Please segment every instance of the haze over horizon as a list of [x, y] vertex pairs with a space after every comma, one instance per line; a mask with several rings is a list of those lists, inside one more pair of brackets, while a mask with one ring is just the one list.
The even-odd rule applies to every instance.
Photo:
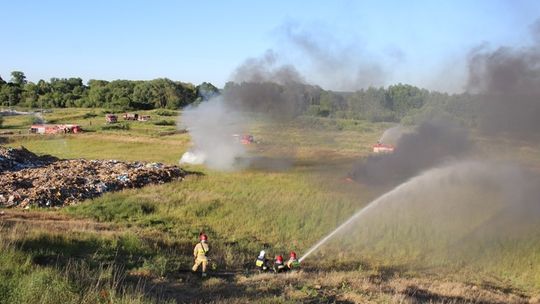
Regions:
[[417, 1], [412, 3], [339, 1], [332, 4], [308, 1], [260, 3], [237, 1], [222, 3], [194, 3], [167, 1], [152, 4], [142, 1], [110, 3], [104, 0], [74, 4], [68, 1], [41, 2], [37, 1], [17, 2], [3, 1], [0, 17], [4, 24], [3, 41], [0, 51], [0, 76], [7, 81], [11, 71], [22, 70], [31, 82], [54, 77], [81, 77], [85, 82], [91, 79], [150, 79], [162, 77], [198, 84], [206, 81], [220, 87], [233, 78], [235, 69], [250, 58], [260, 58], [270, 52], [278, 64], [293, 64], [308, 83], [334, 90], [354, 90], [371, 86], [385, 86], [402, 82], [433, 90], [460, 92], [464, 90], [467, 80], [467, 61], [470, 51], [480, 47], [494, 49], [500, 46], [523, 47], [531, 44], [530, 26], [540, 17], [540, 3], [533, 1], [456, 1], [441, 4], [428, 1]]

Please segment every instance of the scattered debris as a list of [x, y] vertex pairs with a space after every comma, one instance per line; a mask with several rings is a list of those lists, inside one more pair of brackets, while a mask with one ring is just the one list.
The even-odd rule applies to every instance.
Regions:
[[23, 147], [19, 149], [12, 148], [8, 147], [0, 147], [0, 173], [7, 171], [16, 171], [24, 169], [31, 168], [41, 167], [49, 164], [59, 159], [48, 155], [44, 156], [38, 156]]
[[30, 133], [43, 134], [59, 134], [74, 133], [78, 133], [82, 132], [82, 128], [78, 125], [74, 124], [61, 124], [57, 125], [51, 124], [35, 124], [30, 127], [29, 131]]
[[31, 205], [42, 207], [64, 206], [99, 196], [106, 192], [122, 190], [128, 188], [139, 188], [149, 184], [159, 184], [183, 178], [187, 173], [176, 166], [169, 166], [158, 163], [124, 162], [113, 160], [88, 160], [82, 159], [60, 160], [49, 157], [39, 157], [25, 149], [13, 149], [0, 147], [0, 167], [4, 173], [0, 172], [0, 206], [25, 208]]

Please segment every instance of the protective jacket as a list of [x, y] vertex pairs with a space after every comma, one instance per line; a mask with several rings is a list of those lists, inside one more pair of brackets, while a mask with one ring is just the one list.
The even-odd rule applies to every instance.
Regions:
[[200, 242], [195, 246], [193, 254], [196, 259], [198, 258], [202, 258], [206, 259], [206, 255], [209, 250], [209, 248], [208, 244], [204, 242]]
[[268, 266], [268, 259], [265, 257], [258, 256], [255, 263], [257, 268], [263, 271], [267, 271], [269, 267]]
[[300, 267], [300, 262], [296, 259], [294, 259], [292, 258], [287, 261], [286, 265], [289, 269], [298, 268]]
[[273, 267], [275, 272], [278, 273], [286, 271], [287, 269], [283, 263], [284, 262], [276, 260], [275, 262], [274, 260], [274, 267]]
[[195, 262], [193, 268], [191, 269], [195, 272], [197, 271], [198, 267], [202, 265], [202, 269], [203, 275], [205, 275], [208, 262], [207, 256], [206, 256], [209, 250], [209, 245], [205, 242], [201, 242], [196, 245], [194, 249], [193, 254], [195, 258]]

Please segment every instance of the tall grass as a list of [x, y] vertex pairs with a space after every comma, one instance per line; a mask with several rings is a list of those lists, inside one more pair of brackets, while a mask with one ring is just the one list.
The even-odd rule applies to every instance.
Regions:
[[[17, 244], [17, 252], [24, 257], [35, 255], [53, 257], [66, 265], [65, 255], [80, 257], [79, 261], [98, 260], [97, 264], [115, 262], [119, 254], [125, 262], [126, 272], [171, 277], [179, 270], [188, 270], [191, 263], [191, 251], [202, 229], [210, 235], [211, 255], [219, 269], [244, 269], [250, 267], [259, 250], [265, 249], [271, 254], [285, 254], [292, 249], [301, 253], [378, 195], [390, 189], [368, 187], [343, 181], [353, 162], [369, 153], [371, 147], [388, 125], [362, 121], [303, 118], [292, 124], [269, 124], [257, 121], [249, 130], [260, 143], [247, 149], [271, 157], [290, 156], [294, 161], [285, 171], [248, 169], [240, 172], [217, 172], [193, 165], [187, 169], [204, 172], [204, 176], [192, 175], [183, 181], [107, 194], [99, 198], [63, 209], [61, 213], [106, 223], [114, 223], [129, 233], [119, 237], [99, 235], [27, 235], [26, 240]], [[498, 279], [511, 281], [510, 285], [526, 288], [540, 288], [538, 273], [540, 262], [536, 235], [519, 242], [504, 240], [456, 251], [434, 250], [445, 241], [443, 233], [431, 233], [413, 218], [407, 219], [410, 225], [393, 225], [402, 214], [394, 212], [384, 219], [374, 220], [369, 229], [352, 232], [362, 240], [362, 250], [345, 254], [339, 244], [329, 249], [322, 260], [306, 261], [307, 266], [327, 270], [337, 269], [360, 270], [374, 268], [421, 272], [437, 272], [463, 280], [494, 276]], [[79, 115], [97, 131], [89, 134], [52, 137], [22, 137], [12, 139], [11, 145], [23, 144], [30, 150], [66, 158], [87, 158], [156, 161], [174, 164], [190, 146], [188, 133], [162, 137], [158, 134], [164, 127], [130, 122], [130, 131], [100, 131], [95, 126], [102, 122], [102, 117], [85, 118], [83, 110], [72, 115]], [[432, 251], [420, 250], [418, 244], [428, 244]], [[18, 125], [14, 120], [5, 122], [12, 126]], [[449, 230], [444, 233], [460, 233], [464, 231]], [[55, 113], [59, 118], [66, 113]], [[48, 249], [41, 249], [45, 243]]]
[[44, 231], [34, 231], [12, 227], [11, 233], [6, 233], [7, 227], [2, 227], [2, 235], [0, 242], [0, 303], [154, 303], [159, 301], [147, 298], [141, 285], [131, 284], [126, 280], [126, 271], [130, 266], [126, 260], [132, 259], [136, 252], [138, 257], [140, 249], [137, 238], [123, 237], [116, 240], [108, 240], [102, 236], [89, 237], [86, 235], [68, 236], [64, 234], [51, 234]]

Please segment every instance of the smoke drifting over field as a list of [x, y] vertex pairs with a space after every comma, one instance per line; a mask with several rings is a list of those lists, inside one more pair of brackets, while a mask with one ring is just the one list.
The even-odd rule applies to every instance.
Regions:
[[[388, 77], [388, 73], [383, 66], [383, 60], [377, 59], [366, 51], [364, 47], [355, 42], [347, 43], [338, 40], [331, 34], [319, 27], [316, 31], [312, 28], [306, 29], [294, 24], [289, 23], [280, 28], [280, 34], [288, 45], [289, 43], [294, 50], [299, 53], [301, 58], [307, 60], [307, 68], [310, 72], [310, 75], [319, 85], [341, 91], [353, 91], [372, 86], [376, 87], [384, 85]], [[403, 59], [404, 55], [399, 49], [393, 49], [387, 61], [394, 63]]]
[[234, 80], [238, 82], [228, 84], [223, 91], [221, 96], [212, 99], [189, 109], [183, 114], [183, 123], [189, 130], [194, 142], [194, 148], [191, 152], [197, 160], [204, 158], [204, 163], [212, 168], [220, 170], [231, 170], [248, 167], [264, 170], [283, 170], [291, 165], [292, 161], [285, 150], [280, 158], [273, 158], [248, 155], [246, 148], [239, 143], [232, 135], [240, 136], [249, 132], [249, 124], [254, 116], [276, 120], [288, 120], [293, 118], [304, 111], [306, 90], [317, 89], [304, 84], [301, 76], [292, 66], [280, 65], [276, 63], [275, 54], [270, 51], [261, 57], [249, 59], [243, 64], [239, 66], [234, 74]]
[[[374, 256], [385, 252], [402, 253], [404, 259], [426, 262], [426, 258], [442, 255], [444, 259], [459, 258], [475, 258], [488, 252], [497, 254], [505, 250], [505, 241], [512, 240], [512, 246], [537, 236], [539, 227], [538, 220], [540, 213], [540, 174], [521, 165], [485, 160], [477, 161], [472, 148], [467, 131], [451, 124], [427, 122], [420, 125], [414, 133], [402, 135], [397, 142], [397, 149], [393, 154], [370, 156], [354, 168], [351, 176], [362, 182], [372, 184], [398, 184], [395, 188], [365, 206], [308, 251], [307, 256], [326, 243], [339, 242], [340, 248], [348, 248], [347, 252], [369, 248]], [[540, 42], [540, 20], [532, 27], [535, 42], [532, 46], [520, 48], [501, 47], [493, 51], [478, 47], [470, 53], [468, 91], [479, 96], [479, 103], [476, 105], [479, 129], [486, 134], [524, 138], [537, 143], [540, 126]]]
[[243, 133], [242, 127], [245, 119], [241, 114], [227, 105], [221, 97], [216, 97], [195, 107], [192, 107], [185, 110], [182, 117], [182, 122], [188, 129], [192, 138], [194, 148], [191, 152], [197, 160], [197, 162], [205, 162], [209, 167], [220, 170], [233, 170], [236, 159], [246, 155], [246, 150], [242, 145], [235, 141], [233, 135]]
[[[540, 211], [538, 200], [540, 196], [540, 179], [538, 175], [519, 166], [486, 161], [461, 161], [430, 169], [400, 185], [369, 204], [357, 213], [351, 216], [351, 220], [337, 229], [332, 238], [326, 241], [330, 245], [336, 242], [343, 253], [354, 259], [359, 250], [366, 255], [373, 255], [393, 253], [394, 256], [401, 254], [404, 261], [412, 261], [426, 255], [433, 259], [441, 258], [472, 258], [476, 255], [501, 248], [492, 247], [496, 240], [511, 239], [526, 239], [538, 231], [538, 218]], [[325, 246], [320, 250], [325, 253]]]
[[471, 150], [471, 143], [466, 130], [460, 128], [449, 122], [426, 122], [420, 125], [415, 132], [404, 134], [397, 140], [397, 148], [395, 152], [390, 154], [374, 155], [368, 157], [355, 166], [351, 173], [351, 177], [362, 182], [370, 184], [393, 184], [402, 182], [406, 179], [414, 176], [422, 171], [447, 161], [455, 159], [464, 155]]
[[319, 91], [320, 89], [306, 84], [302, 75], [298, 72], [294, 66], [279, 63], [278, 56], [274, 51], [270, 50], [260, 57], [248, 59], [236, 69], [232, 76], [233, 82], [228, 83], [223, 90], [223, 102], [238, 112], [252, 112], [276, 119], [289, 119], [294, 117], [304, 111], [306, 91]]
[[254, 83], [273, 82], [282, 85], [286, 85], [292, 83], [304, 83], [304, 79], [293, 65], [282, 65], [278, 64], [277, 55], [274, 51], [268, 50], [264, 55], [258, 58], [249, 58], [233, 72], [233, 81], [237, 83], [247, 82], [250, 83]]
[[389, 128], [384, 132], [379, 140], [380, 143], [388, 145], [396, 145], [402, 136], [408, 133], [410, 133], [410, 130], [401, 125], [397, 125], [397, 126]]
[[482, 100], [480, 118], [480, 128], [486, 133], [490, 134], [507, 133], [515, 137], [528, 138], [532, 136], [538, 137], [538, 130], [540, 130], [540, 83], [540, 19], [531, 28], [535, 42], [531, 46], [519, 48], [501, 47], [493, 51], [483, 48], [479, 48], [472, 51], [469, 58], [469, 73], [468, 90], [481, 95]]
[[[284, 157], [279, 159], [271, 159], [263, 157], [247, 157], [245, 149], [232, 139], [232, 134], [240, 134], [249, 131], [247, 125], [252, 114], [278, 121], [290, 120], [305, 112], [312, 98], [321, 94], [321, 88], [307, 84], [305, 79], [293, 65], [283, 63], [276, 52], [270, 50], [258, 58], [249, 58], [232, 73], [231, 82], [226, 85], [220, 97], [190, 108], [184, 115], [183, 123], [190, 131], [195, 147], [183, 160], [198, 163], [203, 159], [206, 164], [214, 169], [228, 170], [253, 165], [258, 168], [273, 168], [282, 169], [288, 167], [293, 161], [286, 151]], [[362, 63], [357, 60], [360, 48], [353, 46], [341, 46], [336, 42], [331, 49], [315, 37], [321, 34], [307, 31], [303, 32], [287, 24], [279, 33], [306, 58], [315, 72], [336, 84], [340, 84], [342, 89], [357, 89], [371, 85], [382, 85], [383, 70], [375, 63]], [[260, 160], [265, 160], [263, 165]]]

